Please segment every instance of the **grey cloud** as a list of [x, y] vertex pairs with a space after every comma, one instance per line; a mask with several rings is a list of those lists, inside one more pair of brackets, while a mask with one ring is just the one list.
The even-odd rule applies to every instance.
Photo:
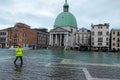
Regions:
[[[43, 26], [50, 29], [51, 28], [53, 28], [54, 22], [57, 15], [63, 11], [64, 0], [47, 0], [49, 1], [41, 0], [35, 0], [37, 1], [31, 0], [25, 0], [21, 1], [17, 0], [0, 0], [0, 24], [4, 24], [8, 25], [17, 22], [23, 22], [31, 26], [36, 27], [43, 27]], [[90, 29], [91, 22], [92, 23], [96, 24], [103, 23], [110, 23], [111, 27], [113, 27], [120, 26], [120, 15], [119, 17], [120, 11], [119, 9], [120, 5], [120, 0], [115, 1], [115, 0], [80, 0], [75, 0], [77, 1], [72, 0], [68, 0], [69, 8], [71, 13], [76, 17], [79, 29], [81, 27], [85, 27]], [[55, 16], [48, 17], [50, 16], [44, 16], [39, 13], [41, 11], [43, 11], [43, 10], [47, 11], [48, 10]], [[37, 11], [38, 13], [36, 13]]]
[[9, 6], [13, 4], [14, 2], [14, 0], [0, 0], [0, 5], [3, 6]]

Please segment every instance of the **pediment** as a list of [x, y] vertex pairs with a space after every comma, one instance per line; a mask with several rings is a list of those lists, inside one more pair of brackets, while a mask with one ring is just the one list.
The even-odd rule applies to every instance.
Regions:
[[51, 30], [50, 32], [69, 32], [69, 31], [60, 27], [58, 27], [56, 28]]

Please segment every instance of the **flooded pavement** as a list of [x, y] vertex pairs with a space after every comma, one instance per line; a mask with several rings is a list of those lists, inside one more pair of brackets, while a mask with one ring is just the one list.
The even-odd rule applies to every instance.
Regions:
[[86, 52], [72, 51], [54, 50], [27, 50], [23, 51], [23, 61], [24, 61], [22, 66], [19, 65], [20, 64], [19, 59], [17, 63], [18, 65], [16, 67], [13, 62], [15, 58], [15, 55], [14, 50], [2, 49], [0, 49], [0, 80], [120, 80], [120, 57], [119, 53], [100, 53], [94, 52], [96, 53], [90, 52]]

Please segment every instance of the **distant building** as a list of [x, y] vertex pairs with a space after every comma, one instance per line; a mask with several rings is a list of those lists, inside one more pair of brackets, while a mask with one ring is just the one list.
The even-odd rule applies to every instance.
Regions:
[[30, 46], [28, 47], [33, 46], [35, 47], [37, 43], [37, 32], [36, 31], [31, 29], [30, 26], [27, 25], [22, 23], [19, 23], [15, 24], [15, 26], [10, 28], [5, 29], [8, 31], [8, 43], [9, 47], [12, 46], [16, 46], [19, 42], [23, 47], [27, 47]]
[[77, 22], [75, 16], [71, 13], [69, 11], [69, 6], [67, 2], [67, 0], [65, 0], [65, 4], [63, 6], [63, 12], [62, 12], [56, 17], [54, 25], [54, 29], [50, 30], [50, 34], [49, 45], [55, 47], [60, 47], [65, 48], [70, 47], [74, 47], [75, 43], [75, 34], [77, 30]]
[[120, 49], [120, 29], [112, 29], [110, 33], [111, 35], [110, 34], [111, 40], [111, 45], [110, 49], [114, 51], [119, 51]]
[[102, 24], [94, 25], [92, 23], [91, 28], [91, 49], [94, 50], [104, 50], [102, 51], [106, 50], [105, 51], [109, 50], [109, 24], [105, 23], [106, 24]]
[[33, 29], [37, 31], [37, 48], [47, 48], [49, 44], [49, 33], [47, 29]]
[[91, 41], [91, 35], [90, 37], [91, 33], [90, 30], [89, 30], [85, 28], [80, 28], [76, 33], [76, 44], [80, 49], [81, 50], [89, 50], [90, 49]]
[[0, 48], [4, 48], [8, 47], [7, 41], [8, 39], [8, 32], [4, 30], [0, 30]]

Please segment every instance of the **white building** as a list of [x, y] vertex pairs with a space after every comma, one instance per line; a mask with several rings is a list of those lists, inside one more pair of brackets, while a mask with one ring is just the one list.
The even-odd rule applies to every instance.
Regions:
[[75, 44], [75, 34], [77, 30], [77, 24], [75, 16], [71, 13], [69, 11], [69, 6], [67, 2], [67, 0], [65, 0], [65, 4], [63, 6], [63, 12], [62, 12], [56, 17], [54, 25], [54, 30], [53, 28], [50, 32], [49, 45], [51, 46], [53, 46], [66, 47], [64, 48], [69, 47], [73, 47]]
[[120, 50], [120, 29], [112, 29], [111, 32], [111, 50]]
[[104, 51], [109, 50], [109, 24], [107, 23], [104, 24], [93, 25], [92, 23], [91, 28], [91, 49], [94, 50], [106, 50]]
[[8, 37], [7, 39], [8, 35], [8, 32], [3, 30], [0, 30], [0, 48], [6, 48], [7, 47], [7, 43]]
[[91, 44], [90, 40], [91, 36], [90, 38], [91, 33], [90, 30], [89, 30], [85, 28], [81, 28], [77, 31], [76, 36], [76, 45], [77, 45], [81, 48], [79, 49], [84, 48], [90, 49], [88, 48], [90, 48], [90, 44]]

